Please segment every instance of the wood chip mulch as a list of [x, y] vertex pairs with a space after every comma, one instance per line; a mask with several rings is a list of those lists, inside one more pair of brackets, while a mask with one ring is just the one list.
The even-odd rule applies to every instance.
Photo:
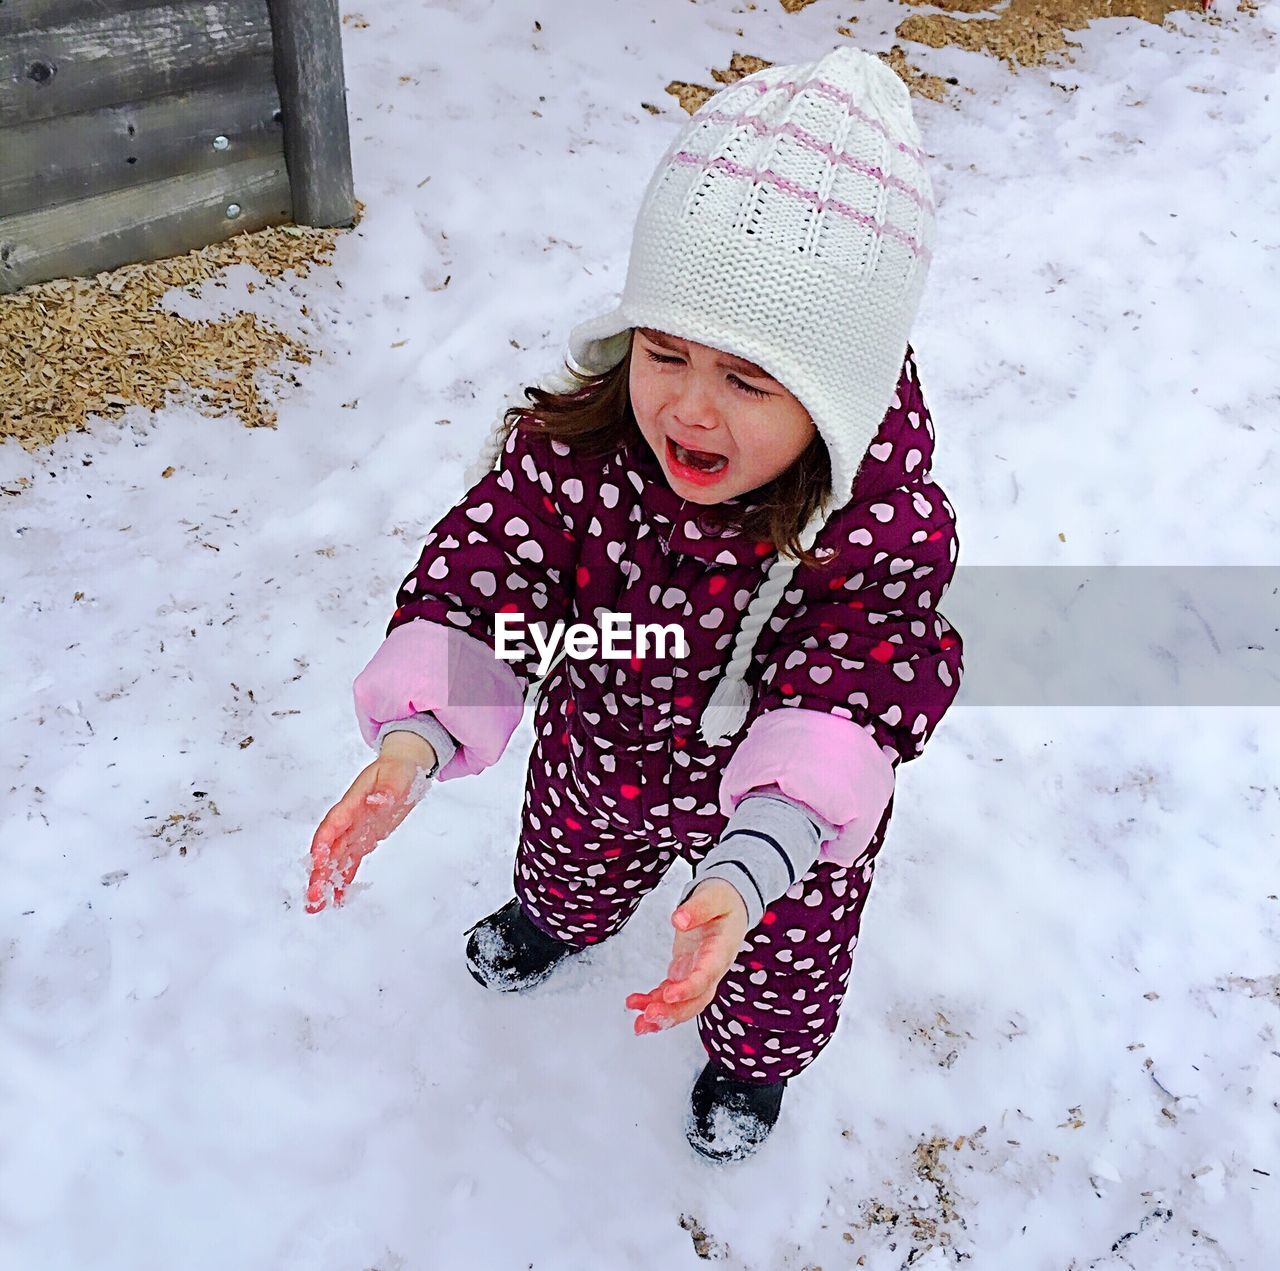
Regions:
[[[901, 0], [907, 6], [927, 5], [940, 12], [907, 15], [894, 32], [903, 41], [933, 48], [952, 46], [1001, 59], [1010, 70], [1072, 61], [1070, 50], [1080, 46], [1065, 35], [1102, 18], [1133, 18], [1159, 25], [1174, 11], [1205, 12], [1211, 0]], [[886, 53], [876, 54], [899, 75], [913, 95], [941, 101], [956, 78], [935, 76], [910, 63], [901, 44], [896, 44]], [[665, 88], [688, 114], [693, 114], [717, 91], [717, 87], [674, 80]], [[711, 69], [709, 73], [718, 86], [727, 84], [773, 63], [756, 56], [734, 53], [727, 69]], [[856, 40], [857, 14], [841, 19], [834, 28], [839, 36]], [[786, 13], [797, 13], [815, 0], [779, 0]], [[1243, 0], [1246, 13], [1256, 11], [1250, 0]]]
[[0, 440], [12, 437], [30, 452], [73, 430], [83, 430], [91, 417], [117, 418], [131, 405], [155, 411], [174, 401], [189, 403], [206, 416], [235, 415], [248, 427], [275, 426], [276, 416], [259, 383], [259, 373], [297, 383], [287, 364], [309, 364], [312, 354], [301, 342], [256, 314], [242, 312], [211, 320], [189, 320], [162, 307], [161, 300], [175, 287], [194, 293], [234, 264], [249, 264], [269, 281], [288, 273], [304, 277], [313, 266], [329, 264], [340, 230], [279, 226], [237, 236], [178, 257], [127, 266], [92, 277], [51, 281], [0, 297]]
[[1072, 60], [1069, 50], [1080, 46], [1066, 37], [1066, 31], [1081, 30], [1095, 20], [1107, 18], [1134, 18], [1160, 26], [1172, 11], [1202, 12], [1202, 0], [1009, 0], [995, 16], [955, 18], [951, 13], [978, 14], [992, 13], [999, 5], [993, 0], [903, 0], [908, 4], [925, 4], [951, 12], [910, 15], [896, 28], [895, 35], [904, 40], [936, 48], [954, 46], [969, 51], [984, 53], [1002, 60], [1010, 70]]

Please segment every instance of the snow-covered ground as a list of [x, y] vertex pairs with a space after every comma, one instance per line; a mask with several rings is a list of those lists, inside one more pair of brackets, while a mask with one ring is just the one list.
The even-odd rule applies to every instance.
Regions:
[[[818, 55], [852, 8], [823, 0], [790, 17], [774, 2], [382, 0], [344, 30], [357, 190], [368, 211], [328, 269], [299, 284], [323, 354], [282, 401], [278, 431], [251, 431], [180, 408], [97, 425], [37, 456], [0, 446], [0, 481], [25, 492], [1, 499], [0, 622], [7, 672], [0, 687], [0, 1265], [30, 1271], [378, 1271], [697, 1267], [701, 1253], [734, 1268], [1115, 1268], [1264, 1271], [1280, 1264], [1279, 718], [1274, 708], [995, 708], [961, 698], [921, 760], [906, 767], [839, 1034], [787, 1096], [778, 1130], [751, 1162], [718, 1169], [689, 1151], [680, 1124], [703, 1053], [692, 1025], [636, 1039], [623, 999], [661, 979], [683, 866], [645, 903], [626, 932], [524, 998], [486, 994], [464, 969], [462, 931], [507, 898], [528, 726], [494, 770], [438, 789], [367, 863], [349, 906], [311, 918], [300, 904], [313, 826], [367, 759], [350, 708], [350, 681], [374, 650], [425, 529], [462, 491], [462, 475], [509, 389], [553, 365], [571, 324], [609, 304], [622, 282], [631, 217], [650, 170], [682, 116], [662, 88], [671, 78], [702, 82], [737, 49], [785, 62]], [[1179, 13], [1164, 27], [1108, 20], [1080, 33], [1075, 65], [1017, 73], [964, 51], [910, 49], [912, 60], [975, 90], [916, 105], [940, 202], [940, 243], [914, 342], [940, 438], [936, 474], [957, 507], [964, 565], [1277, 564], [1280, 283], [1280, 4], [1237, 15], [1228, 0], [1220, 24]], [[874, 0], [855, 6], [862, 45], [885, 50], [905, 9]], [[186, 309], [285, 306], [238, 281]]]

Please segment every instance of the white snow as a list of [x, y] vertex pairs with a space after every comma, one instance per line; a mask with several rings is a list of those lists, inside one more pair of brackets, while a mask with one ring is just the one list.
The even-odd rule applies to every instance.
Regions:
[[[415, 1271], [419, 1268], [639, 1268], [700, 1266], [690, 1231], [700, 1227], [728, 1268], [896, 1267], [1246, 1269], [1280, 1266], [1278, 715], [1269, 707], [954, 708], [921, 759], [905, 769], [839, 1033], [815, 1066], [790, 1084], [776, 1131], [749, 1162], [711, 1167], [683, 1141], [688, 1092], [705, 1059], [692, 1024], [635, 1039], [624, 997], [659, 983], [671, 953], [669, 915], [687, 875], [676, 867], [623, 933], [524, 996], [485, 992], [466, 972], [463, 931], [508, 898], [529, 725], [491, 772], [440, 786], [366, 862], [344, 908], [305, 914], [306, 850], [317, 822], [368, 759], [352, 714], [349, 684], [379, 643], [399, 584], [510, 391], [553, 367], [570, 325], [614, 303], [639, 192], [682, 115], [662, 89], [671, 78], [701, 82], [736, 49], [788, 62], [818, 55], [854, 6], [864, 47], [888, 49], [903, 8], [822, 0], [791, 17], [770, 0], [561, 0], [556, 4], [383, 0], [343, 29], [361, 228], [341, 241], [334, 266], [294, 285], [320, 356], [281, 399], [279, 429], [255, 432], [178, 407], [104, 423], [36, 455], [0, 446], [0, 485], [31, 488], [0, 499], [3, 749], [0, 753], [0, 1265], [49, 1271]], [[957, 507], [963, 565], [1275, 564], [1280, 304], [1280, 5], [1237, 14], [1227, 1], [1220, 20], [1104, 21], [1079, 34], [1075, 64], [1017, 73], [972, 53], [907, 46], [912, 60], [975, 90], [916, 105], [940, 201], [940, 243], [914, 342], [939, 436], [935, 474]], [[183, 311], [234, 309], [238, 294], [209, 289]], [[915, 1149], [938, 1139], [936, 1185]], [[270, 288], [242, 300], [272, 310]]]

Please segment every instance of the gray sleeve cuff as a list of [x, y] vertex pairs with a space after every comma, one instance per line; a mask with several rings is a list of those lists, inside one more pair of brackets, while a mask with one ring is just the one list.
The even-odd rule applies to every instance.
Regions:
[[431, 712], [420, 712], [403, 720], [390, 721], [382, 725], [376, 739], [379, 750], [385, 736], [394, 731], [408, 731], [420, 736], [431, 745], [436, 755], [436, 764], [426, 775], [433, 778], [454, 756], [458, 748], [458, 744]]
[[746, 904], [749, 930], [756, 928], [766, 908], [809, 872], [819, 855], [822, 843], [838, 834], [838, 828], [814, 816], [805, 806], [781, 794], [750, 794], [742, 799], [730, 818], [719, 841], [698, 864], [678, 903], [683, 903], [698, 884], [710, 878], [722, 878], [736, 888]]

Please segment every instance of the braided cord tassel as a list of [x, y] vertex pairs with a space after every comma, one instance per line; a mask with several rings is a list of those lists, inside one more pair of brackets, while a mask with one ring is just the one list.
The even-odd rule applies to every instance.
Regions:
[[[731, 658], [700, 719], [700, 735], [708, 744], [715, 745], [738, 732], [744, 724], [751, 705], [752, 691], [745, 679], [759, 634], [775, 610], [798, 566], [798, 561], [779, 555], [770, 566], [763, 585], [751, 602], [736, 637]], [[812, 519], [801, 534], [800, 545], [805, 552], [810, 549], [825, 523], [826, 515], [820, 514]]]
[[700, 719], [700, 733], [704, 741], [711, 745], [715, 745], [739, 731], [744, 723], [751, 704], [751, 690], [741, 677], [731, 674], [720, 680]]
[[[507, 410], [514, 406], [524, 406], [528, 404], [522, 388], [509, 396], [496, 419], [476, 458], [464, 473], [464, 479], [468, 487], [473, 486], [497, 467], [506, 442], [507, 432], [505, 421]], [[544, 375], [539, 381], [539, 387], [551, 393], [566, 393], [581, 387], [567, 367], [559, 367]]]
[[505, 406], [490, 430], [475, 459], [465, 470], [464, 480], [468, 488], [473, 487], [497, 466], [505, 441]]

